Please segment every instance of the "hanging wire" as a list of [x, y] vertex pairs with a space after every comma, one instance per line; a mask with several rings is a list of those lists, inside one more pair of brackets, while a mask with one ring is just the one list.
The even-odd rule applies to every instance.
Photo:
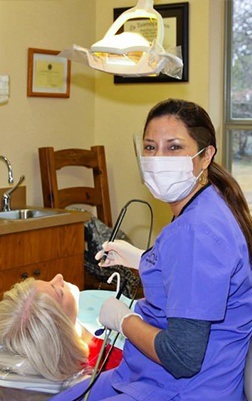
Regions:
[[[106, 347], [110, 340], [111, 329], [104, 328], [105, 334], [103, 344], [99, 353], [95, 367], [88, 386], [85, 391], [73, 400], [71, 401], [87, 401], [91, 390], [101, 373], [114, 347], [120, 333], [117, 333], [113, 341], [109, 350], [104, 358], [104, 355]], [[142, 203], [148, 206], [150, 213], [150, 225], [148, 237], [147, 242], [147, 249], [150, 247], [152, 230], [153, 228], [153, 211], [150, 204], [146, 201], [138, 199], [133, 199], [128, 201], [122, 209], [115, 224], [109, 239], [109, 242], [114, 241], [119, 230], [127, 210], [128, 206], [132, 203]], [[116, 296], [117, 299], [119, 299], [126, 285], [127, 279], [125, 279], [121, 286], [119, 291]], [[131, 300], [129, 307], [130, 310], [137, 294], [139, 287], [140, 283], [139, 283]], [[101, 365], [102, 358], [103, 361]], [[107, 253], [105, 257], [107, 257]]]

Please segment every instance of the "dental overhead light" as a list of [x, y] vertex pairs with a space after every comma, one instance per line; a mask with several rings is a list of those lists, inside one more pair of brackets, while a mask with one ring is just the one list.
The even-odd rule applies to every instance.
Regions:
[[[88, 63], [91, 68], [116, 75], [126, 76], [142, 76], [159, 75], [161, 72], [174, 78], [182, 79], [183, 64], [180, 47], [173, 49], [164, 50], [163, 46], [164, 30], [164, 25], [162, 16], [153, 8], [153, 0], [138, 0], [137, 5], [121, 14], [108, 30], [103, 39], [93, 44], [90, 50], [74, 44], [71, 49], [66, 49], [59, 53], [59, 56], [67, 58], [73, 61]], [[156, 38], [149, 41], [139, 33], [125, 31], [119, 34], [118, 32], [128, 20], [138, 19], [149, 19], [151, 24], [156, 24]]]

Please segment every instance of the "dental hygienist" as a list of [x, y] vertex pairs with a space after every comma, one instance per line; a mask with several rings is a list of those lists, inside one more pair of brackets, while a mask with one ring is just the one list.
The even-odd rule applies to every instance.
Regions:
[[[252, 221], [248, 206], [240, 188], [232, 176], [213, 160], [216, 152], [216, 141], [214, 127], [206, 111], [196, 104], [181, 100], [169, 99], [158, 104], [149, 112], [144, 129], [142, 146], [138, 146], [140, 167], [145, 184], [156, 198], [168, 204], [174, 215], [172, 222], [162, 230], [153, 247], [145, 252], [122, 241], [104, 243], [103, 248], [109, 254], [103, 266], [119, 264], [139, 269], [143, 285], [145, 298], [138, 301], [133, 312], [124, 303], [112, 297], [105, 301], [100, 312], [101, 323], [124, 334], [126, 338], [122, 361], [118, 368], [102, 374], [92, 388], [87, 400], [140, 401], [244, 401], [243, 386], [243, 371], [252, 329], [252, 275], [251, 271], [252, 249]], [[64, 392], [52, 399], [57, 400], [71, 400], [82, 393], [88, 384], [88, 380], [71, 389], [71, 393]], [[99, 260], [103, 254], [102, 250], [95, 256]]]

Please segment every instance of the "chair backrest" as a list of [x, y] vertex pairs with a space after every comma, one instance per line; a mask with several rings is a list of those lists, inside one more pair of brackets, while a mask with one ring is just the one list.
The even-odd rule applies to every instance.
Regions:
[[[95, 206], [97, 210], [97, 217], [108, 226], [112, 226], [112, 222], [107, 172], [104, 146], [93, 146], [90, 150], [82, 149], [65, 149], [55, 151], [53, 147], [45, 147], [39, 148], [39, 156], [41, 177], [44, 207], [55, 208], [59, 208], [63, 209], [70, 205], [77, 204], [83, 204]], [[79, 166], [92, 169], [93, 175], [94, 187], [84, 186], [65, 188], [58, 189], [57, 171], [64, 167]]]
[[251, 338], [248, 353], [246, 358], [246, 362], [244, 374], [244, 390], [246, 398], [246, 401], [252, 401], [252, 340]]

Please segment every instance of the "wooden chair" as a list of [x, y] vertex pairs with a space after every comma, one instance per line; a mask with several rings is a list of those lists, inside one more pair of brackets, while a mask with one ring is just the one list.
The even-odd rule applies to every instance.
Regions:
[[[82, 149], [65, 149], [55, 151], [53, 147], [45, 147], [39, 148], [39, 156], [41, 177], [44, 207], [65, 209], [68, 206], [75, 204], [83, 204], [95, 206], [97, 210], [97, 216], [102, 222], [111, 227], [112, 222], [106, 163], [104, 146], [93, 146], [90, 150]], [[58, 189], [57, 171], [67, 166], [78, 166], [92, 169], [94, 185], [93, 187], [84, 186], [80, 187], [74, 187]]]
[[[112, 227], [112, 221], [106, 165], [105, 152], [104, 146], [93, 146], [90, 150], [82, 149], [65, 149], [55, 151], [53, 147], [43, 147], [39, 148], [39, 157], [41, 178], [44, 207], [65, 209], [68, 205], [81, 204], [95, 206], [97, 211], [97, 217], [108, 226]], [[57, 171], [65, 167], [71, 166], [77, 166], [92, 169], [94, 186], [92, 187], [88, 186], [64, 188], [58, 189]], [[96, 289], [100, 287], [101, 283], [99, 280], [84, 269], [84, 289]], [[106, 284], [102, 283], [102, 288], [113, 289]]]

